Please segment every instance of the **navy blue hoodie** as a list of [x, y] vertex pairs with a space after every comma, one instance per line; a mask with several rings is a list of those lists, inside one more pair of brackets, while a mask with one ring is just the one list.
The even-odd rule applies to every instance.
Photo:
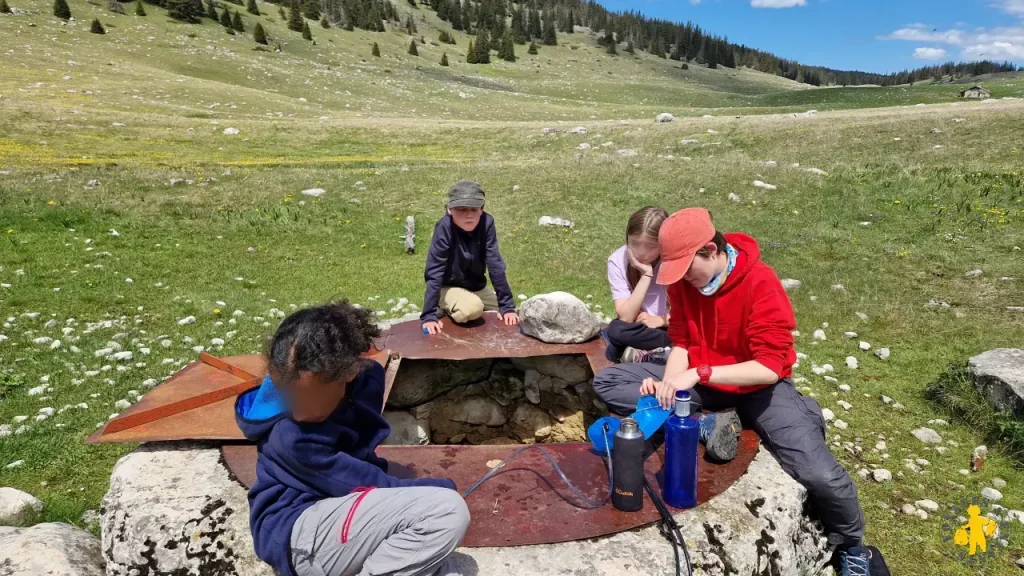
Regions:
[[421, 322], [438, 321], [438, 306], [442, 287], [459, 287], [474, 293], [487, 287], [487, 274], [489, 274], [499, 303], [499, 311], [503, 314], [516, 311], [515, 303], [506, 275], [506, 265], [500, 253], [494, 220], [490, 214], [483, 212], [476, 228], [471, 232], [464, 231], [453, 222], [451, 216], [446, 214], [435, 226], [424, 274], [426, 286]]
[[428, 486], [455, 489], [455, 483], [446, 479], [430, 479], [401, 480], [387, 474], [388, 463], [373, 451], [388, 435], [391, 429], [382, 416], [384, 385], [384, 369], [375, 363], [358, 375], [348, 388], [349, 394], [324, 422], [305, 423], [292, 420], [268, 375], [261, 385], [240, 395], [236, 401], [235, 414], [237, 424], [248, 439], [257, 442], [258, 450], [256, 480], [248, 494], [250, 509], [250, 526], [257, 555], [284, 576], [296, 576], [291, 563], [290, 538], [294, 523], [305, 510], [320, 500], [348, 495], [357, 487], [393, 488], [397, 487]]

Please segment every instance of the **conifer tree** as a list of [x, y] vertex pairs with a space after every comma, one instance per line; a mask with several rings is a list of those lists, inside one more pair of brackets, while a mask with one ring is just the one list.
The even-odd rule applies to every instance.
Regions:
[[285, 20], [287, 17], [285, 12], [283, 6], [279, 6], [278, 15], [281, 20]]
[[267, 45], [267, 39], [265, 31], [261, 24], [257, 23], [253, 32], [254, 40], [257, 44]]
[[512, 34], [514, 43], [522, 45], [527, 43], [526, 32], [523, 23], [523, 14], [521, 8], [513, 12], [511, 27]]
[[510, 31], [506, 30], [503, 36], [501, 49], [498, 55], [504, 60], [510, 62], [516, 62], [516, 57], [514, 51], [514, 42]]
[[567, 27], [565, 31], [570, 34], [573, 34], [575, 31], [575, 25], [574, 12], [570, 7], [567, 23]]
[[606, 53], [610, 55], [617, 55], [617, 43], [613, 40], [606, 43]]
[[302, 36], [303, 40], [311, 41], [313, 40], [310, 29], [307, 22], [303, 21]]
[[449, 65], [448, 57], [446, 52], [444, 52], [440, 61], [440, 65], [444, 67], [448, 67]]
[[[136, 0], [135, 13], [137, 16], [144, 17], [147, 15], [144, 8], [142, 0]], [[0, 3], [5, 3], [5, 0], [0, 0]], [[2, 8], [0, 8], [0, 11], [2, 11]]]
[[528, 49], [528, 54], [533, 55], [537, 55], [538, 53], [538, 49], [537, 45], [533, 42], [531, 40], [531, 42]]
[[246, 7], [247, 12], [253, 15], [259, 16], [260, 14], [258, 7], [255, 0], [248, 0]]
[[414, 20], [410, 14], [406, 21], [405, 26], [407, 34], [412, 35], [417, 34], [417, 28]]
[[372, 55], [376, 57], [380, 57], [381, 55], [380, 50], [378, 45], [375, 41], [372, 48]]
[[418, 9], [418, 6], [415, 0], [408, 0], [409, 5], [413, 7]]
[[528, 16], [529, 21], [527, 33], [530, 39], [538, 38], [542, 37], [543, 33], [539, 11], [530, 9]]
[[225, 8], [219, 19], [220, 24], [226, 28], [232, 28], [232, 23], [230, 14], [227, 8]]
[[633, 44], [632, 41], [627, 41], [627, 46], [625, 51], [630, 54], [635, 54], [635, 49]]
[[451, 4], [448, 21], [450, 21], [454, 30], [463, 30], [463, 19], [460, 0], [454, 0]]
[[92, 21], [90, 31], [91, 33], [101, 35], [105, 34], [105, 30], [98, 18], [97, 18]]
[[220, 17], [214, 5], [213, 0], [207, 0], [206, 11], [206, 15], [211, 19], [218, 22], [220, 21]]
[[291, 30], [298, 32], [302, 31], [304, 27], [304, 20], [297, 2], [293, 2], [290, 11], [287, 27]]
[[419, 56], [418, 52], [415, 39], [413, 39], [410, 43], [408, 51], [408, 54], [415, 56]]
[[201, 14], [193, 0], [167, 0], [165, 5], [168, 11], [168, 16], [174, 19], [190, 23], [197, 23]]
[[239, 14], [236, 10], [232, 18], [232, 29], [238, 32], [245, 32], [244, 24]]
[[470, 40], [467, 51], [467, 63], [472, 64], [477, 64], [476, 52], [473, 40]]
[[476, 54], [476, 63], [481, 64], [490, 64], [490, 44], [487, 31], [485, 27], [479, 26], [475, 44]]
[[9, 6], [6, 1], [7, 0], [0, 0], [0, 14], [11, 14], [12, 12], [11, 8]]
[[549, 20], [545, 26], [543, 41], [543, 45], [553, 46], [557, 45], [557, 36], [553, 19]]
[[53, 10], [54, 16], [64, 20], [69, 20], [72, 16], [68, 5], [66, 0], [55, 0]]
[[324, 14], [321, 18], [320, 23], [321, 27], [325, 29], [329, 29], [330, 28], [330, 24], [327, 18], [327, 14]]
[[304, 0], [301, 5], [303, 14], [305, 18], [317, 21], [319, 20], [321, 15], [319, 7], [319, 0]]
[[472, 27], [472, 14], [473, 16], [472, 4], [469, 4], [467, 0], [467, 2], [462, 4], [461, 12], [462, 14], [462, 30], [468, 33], [471, 33]]

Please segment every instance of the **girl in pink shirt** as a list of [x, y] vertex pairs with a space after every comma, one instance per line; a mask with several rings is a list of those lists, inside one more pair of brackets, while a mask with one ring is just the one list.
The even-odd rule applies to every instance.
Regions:
[[669, 317], [668, 302], [665, 287], [654, 282], [660, 263], [658, 235], [662, 222], [669, 216], [662, 207], [646, 206], [631, 215], [627, 223], [626, 244], [612, 253], [607, 262], [608, 277], [617, 316], [602, 334], [607, 344], [606, 354], [609, 360], [616, 362], [664, 361], [671, 346], [666, 330]]

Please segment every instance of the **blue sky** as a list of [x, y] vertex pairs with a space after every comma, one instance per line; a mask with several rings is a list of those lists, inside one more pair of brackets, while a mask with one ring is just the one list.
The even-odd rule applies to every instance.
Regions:
[[1008, 60], [1024, 66], [1024, 0], [610, 0], [598, 0], [610, 10], [637, 10], [649, 16], [676, 21], [691, 21], [716, 34], [727, 36], [732, 41], [768, 51], [804, 63], [839, 69], [855, 69], [873, 72], [892, 72], [950, 60]]

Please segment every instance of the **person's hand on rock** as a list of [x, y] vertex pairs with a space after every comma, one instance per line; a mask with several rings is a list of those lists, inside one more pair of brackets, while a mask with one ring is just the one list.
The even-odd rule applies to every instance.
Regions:
[[503, 321], [505, 325], [510, 326], [518, 325], [520, 322], [520, 320], [517, 312], [509, 312], [504, 314], [499, 313], [498, 317], [499, 321]]
[[441, 321], [430, 321], [422, 324], [422, 328], [432, 335], [440, 333], [443, 329], [443, 325]]

